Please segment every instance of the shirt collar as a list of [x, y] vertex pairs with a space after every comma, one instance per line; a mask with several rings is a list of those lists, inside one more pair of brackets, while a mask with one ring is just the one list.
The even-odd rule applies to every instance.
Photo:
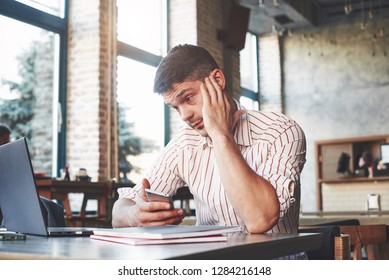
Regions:
[[[244, 110], [245, 112], [239, 119], [236, 125], [234, 134], [234, 138], [237, 144], [240, 145], [244, 146], [248, 146], [252, 145], [252, 140], [250, 126], [249, 120], [249, 116], [246, 109], [236, 100], [234, 99], [235, 102], [237, 106], [237, 110]], [[208, 137], [202, 137], [201, 144], [202, 142], [203, 147], [207, 146], [209, 147], [213, 147], [213, 145], [212, 140]]]

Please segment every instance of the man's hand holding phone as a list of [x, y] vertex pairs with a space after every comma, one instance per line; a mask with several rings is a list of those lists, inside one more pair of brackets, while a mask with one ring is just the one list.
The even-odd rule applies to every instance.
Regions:
[[150, 190], [150, 184], [147, 179], [143, 179], [142, 184], [143, 189], [140, 194], [136, 202], [135, 208], [137, 220], [136, 225], [139, 226], [155, 226], [159, 225], [180, 224], [185, 215], [183, 209], [179, 208], [174, 210], [173, 202], [170, 196], [165, 194], [159, 193], [155, 191]]
[[173, 201], [171, 197], [167, 194], [163, 193], [148, 189], [145, 189], [145, 192], [149, 202], [167, 202], [172, 204], [173, 206]]

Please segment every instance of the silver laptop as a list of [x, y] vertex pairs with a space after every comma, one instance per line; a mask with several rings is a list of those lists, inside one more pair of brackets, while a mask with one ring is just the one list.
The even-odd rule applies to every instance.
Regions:
[[93, 228], [75, 227], [47, 227], [41, 207], [43, 207], [40, 201], [35, 182], [34, 174], [27, 143], [26, 138], [22, 138], [0, 146], [0, 206], [3, 217], [4, 226], [10, 231], [20, 232], [27, 234], [47, 236], [87, 236], [93, 234]]

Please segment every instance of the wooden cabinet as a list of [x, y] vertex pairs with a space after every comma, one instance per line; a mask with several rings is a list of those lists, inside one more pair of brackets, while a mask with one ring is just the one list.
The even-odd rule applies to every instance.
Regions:
[[[319, 211], [323, 210], [322, 186], [324, 183], [328, 184], [335, 183], [333, 184], [366, 182], [385, 181], [389, 181], [389, 176], [372, 177], [365, 176], [356, 176], [356, 172], [358, 168], [358, 162], [363, 153], [366, 151], [371, 154], [373, 161], [377, 161], [381, 159], [381, 144], [389, 143], [389, 135], [380, 135], [378, 136], [373, 136], [353, 138], [338, 139], [318, 141], [315, 142], [316, 164], [317, 192], [317, 208]], [[338, 163], [343, 152], [349, 160], [348, 168], [350, 172], [348, 173], [342, 173], [338, 172]]]

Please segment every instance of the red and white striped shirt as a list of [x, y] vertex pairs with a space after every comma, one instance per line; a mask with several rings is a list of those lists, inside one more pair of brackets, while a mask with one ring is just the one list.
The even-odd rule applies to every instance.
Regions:
[[[297, 123], [284, 115], [279, 114], [248, 110], [240, 119], [237, 125], [234, 136], [241, 152], [247, 163], [254, 171], [273, 185], [277, 192], [280, 205], [280, 220], [269, 232], [274, 233], [297, 233], [298, 227], [300, 200], [300, 175], [305, 162], [306, 146], [304, 133]], [[244, 229], [246, 228], [243, 222], [237, 215], [226, 194], [218, 171], [210, 138], [201, 137], [194, 129], [185, 126], [167, 145], [161, 155], [146, 176], [150, 183], [152, 189], [171, 194], [175, 193], [177, 189], [183, 186], [188, 186], [194, 197], [197, 224], [206, 225], [240, 225]], [[119, 188], [119, 197], [134, 198], [141, 187], [141, 182], [133, 188]]]

